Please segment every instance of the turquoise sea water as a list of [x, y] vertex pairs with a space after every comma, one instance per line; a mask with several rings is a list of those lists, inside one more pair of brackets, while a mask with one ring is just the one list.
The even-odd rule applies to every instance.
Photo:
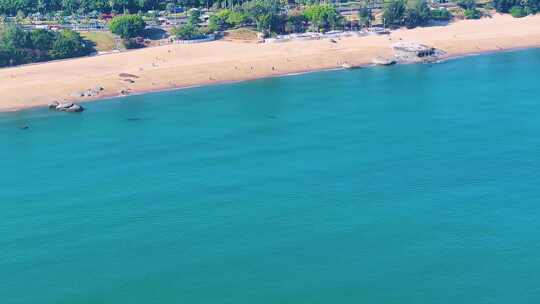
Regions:
[[459, 59], [436, 65], [416, 65], [327, 72], [137, 96], [88, 104], [84, 114], [53, 113], [43, 109], [0, 114], [0, 304], [158, 303], [365, 303], [512, 304], [540, 303], [540, 49]]

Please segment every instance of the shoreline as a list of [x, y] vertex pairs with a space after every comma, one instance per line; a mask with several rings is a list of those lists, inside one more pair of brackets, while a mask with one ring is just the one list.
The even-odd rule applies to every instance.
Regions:
[[[188, 86], [171, 87], [160, 89], [153, 89], [136, 91], [127, 95], [107, 95], [103, 94], [96, 98], [86, 98], [77, 100], [77, 103], [83, 105], [95, 102], [105, 101], [112, 99], [126, 98], [132, 96], [136, 96], [154, 93], [170, 92], [174, 91], [218, 85], [223, 85], [239, 83], [264, 79], [276, 78], [294, 76], [313, 73], [332, 71], [348, 70], [344, 68], [330, 68], [326, 69], [320, 69], [308, 70], [301, 72], [297, 72], [285, 74], [277, 74], [264, 77], [231, 81], [227, 81], [208, 83], [204, 83]], [[16, 112], [41, 108], [45, 108], [49, 104], [42, 104], [44, 105], [39, 105], [17, 108], [0, 108], [0, 113]], [[370, 65], [358, 66], [358, 68], [365, 68], [374, 67], [377, 65], [371, 64]]]
[[[240, 80], [232, 81], [226, 81], [209, 83], [205, 83], [188, 86], [168, 87], [169, 88], [143, 90], [134, 92], [127, 95], [102, 95], [96, 98], [88, 98], [77, 100], [77, 103], [84, 105], [87, 103], [106, 101], [110, 99], [116, 99], [155, 93], [169, 92], [173, 91], [217, 85], [225, 85], [264, 79], [276, 78], [294, 76], [312, 73], [335, 71], [345, 71], [349, 69], [339, 67], [334, 68], [306, 70], [306, 71], [272, 75], [264, 77]], [[540, 49], [540, 46], [533, 46], [529, 47], [524, 47], [512, 48], [489, 51], [485, 51], [478, 53], [467, 53], [448, 56], [442, 58], [436, 62], [430, 63], [397, 63], [393, 65], [429, 64], [435, 64], [442, 63], [453, 60], [457, 60], [468, 57], [494, 54], [529, 50], [536, 49]], [[47, 104], [16, 108], [0, 108], [0, 113], [7, 113], [48, 107]], [[378, 66], [375, 64], [368, 64], [364, 65], [355, 66], [355, 69], [374, 68]]]
[[[431, 45], [446, 52], [441, 61], [451, 60], [471, 56], [536, 48], [540, 48], [540, 15], [516, 19], [508, 15], [495, 15], [491, 18], [457, 21], [444, 26], [394, 30], [390, 35], [343, 38], [334, 44], [327, 40], [295, 41], [273, 44], [250, 44], [220, 41], [189, 45], [175, 44], [136, 50], [128, 52], [116, 53], [0, 69], [0, 112], [11, 112], [45, 106], [53, 100], [66, 100], [83, 103], [142, 94], [240, 82], [264, 78], [278, 77], [322, 71], [342, 69], [340, 63], [348, 63], [361, 68], [372, 66], [371, 60], [377, 56], [388, 56], [392, 54], [391, 45], [398, 41], [414, 41]], [[106, 89], [96, 97], [73, 97], [73, 92], [80, 92], [100, 85]], [[129, 73], [137, 76], [132, 82], [119, 78], [119, 73]], [[118, 90], [129, 90], [129, 94], [121, 95]]]

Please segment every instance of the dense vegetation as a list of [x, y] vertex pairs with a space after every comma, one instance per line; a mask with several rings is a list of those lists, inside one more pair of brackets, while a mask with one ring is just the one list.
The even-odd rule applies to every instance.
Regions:
[[204, 38], [205, 32], [201, 30], [199, 26], [201, 14], [201, 12], [195, 9], [190, 11], [188, 15], [187, 23], [181, 26], [177, 27], [172, 30], [172, 34], [179, 39], [188, 40]]
[[157, 9], [166, 9], [167, 1], [151, 0], [0, 0], [0, 14], [14, 15], [20, 12], [24, 14], [34, 13], [38, 12], [43, 14], [61, 11], [68, 14], [78, 13], [85, 14], [94, 11], [102, 13], [117, 12], [132, 12], [145, 11]]
[[26, 31], [16, 26], [5, 26], [0, 29], [0, 67], [58, 59], [82, 56], [87, 55], [93, 50], [90, 44], [83, 39], [78, 33], [70, 30], [64, 30], [56, 32], [40, 29], [30, 31]]
[[124, 39], [132, 38], [134, 37], [141, 36], [144, 29], [146, 25], [144, 21], [141, 16], [137, 15], [130, 15], [122, 15], [114, 17], [109, 24], [109, 28], [111, 32], [117, 35]]
[[481, 17], [481, 13], [477, 8], [476, 2], [473, 0], [458, 0], [457, 5], [463, 9], [465, 19], [478, 19]]
[[509, 12], [512, 16], [516, 18], [520, 18], [525, 16], [527, 15], [527, 11], [524, 7], [520, 6], [514, 6], [510, 8]]
[[[100, 13], [108, 13], [112, 12], [123, 13], [129, 13], [146, 12], [150, 10], [164, 10], [173, 11], [176, 6], [195, 8], [204, 8], [213, 7], [217, 9], [226, 8], [232, 8], [236, 6], [242, 6], [247, 0], [0, 0], [0, 15], [4, 15], [15, 16], [19, 11], [23, 14], [37, 13], [38, 12], [42, 14], [61, 12], [68, 14], [87, 14], [94, 11]], [[319, 3], [319, 1], [305, 0], [298, 0], [297, 4], [312, 4]], [[278, 1], [265, 1], [269, 3]], [[259, 6], [262, 2], [257, 3]]]
[[[385, 25], [392, 27], [406, 26], [410, 28], [425, 25], [432, 17], [432, 12], [427, 4], [426, 0], [417, 0], [413, 5], [409, 5], [403, 0], [392, 0], [385, 5], [383, 15]], [[436, 14], [437, 19], [439, 19], [442, 13], [437, 9]]]
[[515, 17], [522, 17], [526, 15], [533, 14], [540, 12], [540, 0], [493, 0], [493, 7], [498, 11], [504, 13], [511, 13]]
[[225, 30], [225, 29], [238, 27], [244, 25], [247, 21], [248, 17], [241, 9], [237, 8], [233, 9], [224, 9], [211, 16], [209, 19], [209, 27], [212, 31], [216, 31]]
[[453, 16], [452, 15], [447, 9], [441, 8], [443, 9], [432, 9], [430, 13], [431, 15], [431, 19], [433, 20], [442, 21], [446, 21], [451, 20]]
[[317, 31], [321, 31], [332, 30], [342, 26], [343, 22], [343, 16], [337, 11], [333, 5], [325, 4], [318, 5], [312, 5], [307, 7], [304, 12], [304, 15], [311, 24], [313, 30]]
[[191, 39], [198, 38], [202, 34], [210, 32], [219, 31], [235, 28], [250, 24], [255, 25], [257, 29], [265, 35], [269, 35], [273, 33], [294, 33], [303, 32], [307, 30], [309, 25], [311, 25], [311, 30], [318, 31], [325, 31], [343, 28], [344, 20], [343, 16], [339, 13], [333, 5], [327, 4], [319, 4], [309, 5], [302, 10], [293, 10], [287, 11], [283, 3], [275, 0], [252, 0], [232, 8], [220, 10], [209, 18], [208, 28], [200, 29], [199, 24], [198, 17], [193, 15], [197, 10], [190, 10], [187, 24], [177, 28], [172, 32], [178, 37], [182, 39]]
[[[217, 9], [226, 8], [234, 14], [229, 21], [236, 17], [236, 22], [228, 22], [233, 25], [247, 21], [244, 14], [236, 14], [240, 11], [249, 12], [259, 28], [270, 29], [282, 20], [275, 19], [279, 10], [284, 4], [292, 3], [309, 6], [329, 2], [317, 0], [299, 0], [289, 1], [267, 0], [255, 0], [251, 1], [243, 0], [0, 0], [0, 15], [15, 16], [23, 16], [33, 13], [50, 14], [60, 12], [65, 15], [78, 14], [94, 14], [115, 12], [120, 13], [129, 13], [146, 12], [150, 10], [158, 10], [175, 11], [176, 6], [196, 8], [205, 8], [212, 7]], [[426, 16], [422, 11], [423, 7], [417, 7], [424, 1], [386, 0], [384, 2], [389, 11], [388, 25], [412, 25], [424, 22]], [[534, 14], [540, 11], [540, 0], [492, 0], [492, 5], [498, 12], [510, 13], [518, 17], [523, 15]], [[467, 11], [465, 15], [473, 18], [479, 14], [473, 0], [457, 0], [457, 3]], [[332, 11], [325, 11], [327, 7], [318, 7], [323, 14]], [[368, 20], [364, 18], [360, 21], [365, 25]], [[322, 25], [321, 27], [333, 27], [330, 25]], [[335, 17], [333, 21], [338, 21]]]
[[364, 27], [370, 27], [374, 19], [374, 17], [372, 9], [367, 6], [363, 5], [365, 6], [360, 7], [358, 13], [358, 22], [359, 26]]

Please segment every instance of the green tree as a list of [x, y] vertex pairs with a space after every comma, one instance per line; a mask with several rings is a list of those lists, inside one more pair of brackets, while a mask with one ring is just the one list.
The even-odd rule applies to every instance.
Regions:
[[[176, 5], [174, 3], [170, 2], [168, 4], [167, 2], [165, 9], [170, 13], [174, 13], [175, 11]], [[138, 3], [143, 3], [146, 1], [144, 0], [139, 0], [140, 2]], [[143, 8], [146, 6], [139, 4], [140, 7]]]
[[336, 9], [333, 5], [327, 4], [320, 4], [318, 5], [313, 5], [309, 6], [305, 9], [304, 14], [307, 19], [311, 24], [314, 29], [320, 31], [325, 31], [330, 29], [334, 29], [342, 24], [343, 18]]
[[281, 26], [280, 21], [282, 21], [280, 15], [283, 9], [283, 4], [276, 0], [255, 0], [244, 3], [243, 7], [248, 16], [257, 26], [258, 30], [269, 33]]
[[130, 3], [129, 4], [129, 0], [109, 0], [109, 5], [111, 8], [111, 9], [125, 13]]
[[23, 50], [3, 45], [0, 45], [0, 67], [11, 66], [22, 64], [30, 62], [28, 56], [28, 52]]
[[467, 10], [468, 9], [472, 9], [476, 8], [476, 4], [475, 0], [458, 0], [457, 3], [460, 7]]
[[187, 22], [194, 25], [198, 25], [201, 21], [202, 12], [198, 9], [191, 9], [188, 13], [188, 15]]
[[500, 12], [505, 13], [509, 13], [516, 17], [520, 16], [524, 16], [530, 14], [535, 14], [540, 12], [540, 0], [492, 0], [492, 4], [495, 9]]
[[435, 9], [431, 10], [430, 15], [431, 15], [431, 19], [435, 20], [446, 21], [452, 19], [453, 16], [452, 15], [447, 9], [441, 8], [443, 9]]
[[[141, 11], [155, 10], [159, 5], [163, 3], [163, 1], [155, 0], [137, 0], [135, 1], [134, 1], [136, 5], [136, 9], [137, 9]], [[165, 7], [169, 12], [173, 12], [175, 7], [176, 7], [174, 3], [167, 3], [166, 7]]]
[[383, 15], [383, 20], [385, 25], [394, 26], [400, 26], [403, 24], [406, 10], [406, 5], [404, 0], [392, 0], [386, 4], [384, 8]]
[[211, 30], [216, 31], [224, 30], [228, 28], [229, 26], [227, 19], [230, 14], [231, 11], [228, 9], [223, 9], [214, 14], [214, 15], [210, 16], [208, 26]]
[[33, 30], [30, 34], [30, 37], [31, 43], [34, 49], [40, 50], [42, 51], [46, 51], [50, 50], [55, 39], [56, 38], [53, 32], [47, 30], [41, 29], [35, 29], [37, 30]]
[[73, 0], [62, 0], [62, 6], [63, 10], [70, 14], [74, 13], [77, 9], [77, 1]]
[[29, 38], [28, 32], [24, 31], [21, 27], [14, 25], [7, 25], [2, 31], [1, 35], [0, 33], [1, 44], [7, 48], [13, 48], [15, 49], [30, 48], [31, 46], [30, 36]]
[[28, 47], [28, 38], [25, 32], [20, 28], [16, 26], [12, 25], [7, 25], [0, 27], [0, 67], [10, 66], [18, 64], [25, 63], [25, 56], [23, 51], [19, 51], [21, 47]]
[[508, 13], [511, 8], [520, 4], [521, 1], [517, 0], [493, 0], [492, 2], [493, 6], [497, 11], [505, 13]]
[[185, 25], [177, 27], [172, 30], [172, 34], [179, 39], [186, 40], [198, 39], [204, 37], [204, 36], [200, 31], [199, 27], [191, 23], [186, 23]]
[[110, 1], [104, 0], [88, 0], [89, 2], [89, 10], [99, 12], [110, 12], [112, 8], [110, 7], [109, 2]]
[[17, 11], [16, 18], [17, 23], [22, 23], [26, 17], [26, 16], [25, 12], [21, 9], [20, 9]]
[[404, 19], [404, 24], [409, 28], [411, 28], [424, 25], [430, 20], [431, 16], [430, 9], [425, 0], [418, 0], [413, 7], [406, 9]]
[[132, 38], [134, 37], [141, 36], [144, 29], [146, 25], [144, 21], [141, 16], [137, 15], [122, 15], [116, 17], [111, 20], [109, 24], [109, 28], [111, 32], [118, 35], [124, 39]]
[[361, 6], [358, 12], [358, 16], [359, 24], [362, 27], [369, 27], [374, 19], [373, 13], [371, 9], [371, 8], [368, 7], [364, 5], [365, 6]]
[[0, 67], [4, 67], [12, 65], [12, 57], [13, 57], [11, 49], [7, 48], [6, 46], [0, 45]]
[[308, 21], [306, 17], [303, 13], [296, 11], [287, 16], [287, 21], [285, 27], [285, 31], [289, 33], [295, 33], [304, 32], [306, 28], [306, 25]]
[[5, 27], [0, 30], [0, 66], [10, 66], [14, 65], [48, 60], [52, 58], [59, 59], [87, 55], [93, 50], [81, 37], [78, 33], [70, 30], [65, 30], [58, 33], [42, 29], [33, 30], [29, 32], [17, 26], [11, 25]]
[[482, 16], [481, 15], [480, 11], [475, 8], [471, 8], [473, 9], [466, 9], [464, 12], [464, 17], [467, 19], [478, 19]]
[[211, 30], [216, 31], [224, 30], [230, 28], [232, 25], [229, 19], [232, 13], [233, 13], [232, 10], [228, 9], [223, 9], [212, 15], [209, 19], [209, 25], [208, 25]]
[[523, 7], [519, 6], [513, 6], [509, 11], [510, 14], [515, 18], [519, 18], [524, 17], [527, 15], [526, 11]]
[[75, 32], [71, 30], [61, 30], [58, 34], [55, 40], [49, 53], [52, 58], [57, 59], [62, 59], [66, 58], [77, 57], [87, 55], [91, 52], [91, 48], [86, 43], [79, 33]]
[[239, 10], [233, 9], [227, 18], [226, 22], [231, 26], [233, 27], [237, 27], [242, 25], [247, 21], [247, 17], [245, 13]]

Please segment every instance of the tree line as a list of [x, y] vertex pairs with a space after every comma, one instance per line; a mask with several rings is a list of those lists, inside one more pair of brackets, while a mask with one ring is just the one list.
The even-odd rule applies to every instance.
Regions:
[[[66, 14], [87, 14], [92, 12], [103, 13], [131, 13], [146, 12], [150, 10], [166, 10], [173, 11], [175, 6], [194, 8], [208, 8], [212, 7], [217, 9], [226, 8], [230, 8], [243, 5], [248, 0], [0, 0], [0, 15], [14, 16], [18, 14], [22, 14], [27, 15], [33, 13], [49, 14], [58, 12], [62, 12]], [[319, 0], [296, 0], [296, 4], [312, 4], [319, 3]]]
[[509, 13], [513, 16], [518, 18], [533, 14], [540, 12], [540, 0], [493, 0], [493, 5], [496, 10], [503, 13]]
[[[240, 26], [250, 23], [255, 24], [259, 30], [265, 32], [288, 33], [303, 32], [307, 30], [318, 31], [325, 31], [345, 28], [351, 24], [346, 20], [332, 4], [313, 4], [292, 10], [286, 10], [279, 1], [265, 0], [254, 0], [232, 8], [222, 10], [211, 16], [209, 20], [209, 27], [213, 30], [223, 30]], [[392, 27], [406, 26], [413, 27], [425, 25], [430, 20], [449, 20], [453, 17], [447, 9], [431, 9], [425, 0], [420, 0], [410, 6], [403, 0], [391, 0], [384, 6], [383, 18], [385, 25]], [[359, 8], [356, 25], [362, 27], [370, 26], [375, 18], [373, 10], [365, 5]]]
[[[49, 13], [63, 12], [67, 14], [84, 14], [92, 12], [104, 13], [119, 12], [117, 13], [132, 12], [145, 12], [149, 10], [166, 9], [167, 3], [180, 4], [184, 4], [185, 1], [172, 2], [168, 2], [160, 0], [0, 0], [0, 14], [12, 16], [22, 13], [26, 15], [32, 13], [51, 14]], [[192, 4], [200, 5], [202, 4], [197, 2]]]
[[[129, 13], [146, 12], [150, 10], [167, 10], [172, 11], [177, 6], [196, 8], [204, 8], [213, 7], [218, 9], [223, 8], [231, 9], [241, 7], [246, 4], [253, 5], [256, 10], [262, 6], [255, 1], [239, 0], [0, 0], [0, 15], [16, 16], [16, 14], [25, 15], [38, 12], [44, 14], [60, 12], [67, 14], [85, 14], [93, 12], [102, 13], [116, 12], [121, 13]], [[389, 16], [403, 14], [397, 19], [402, 19], [402, 24], [424, 22], [426, 11], [422, 1], [407, 1], [393, 0], [384, 2], [394, 10]], [[534, 14], [540, 11], [540, 0], [492, 0], [491, 5], [498, 11], [504, 13], [510, 13], [516, 17]], [[477, 14], [475, 0], [457, 0], [457, 4], [466, 8], [465, 17]], [[294, 0], [295, 4], [307, 6], [320, 4], [325, 2], [318, 0]], [[289, 1], [274, 1], [268, 0], [264, 6], [268, 7], [280, 2], [281, 6]], [[277, 20], [266, 20], [267, 23]], [[406, 5], [414, 2], [417, 4]], [[392, 22], [397, 21], [392, 18]]]
[[273, 33], [293, 33], [304, 32], [309, 28], [315, 31], [326, 31], [336, 29], [343, 28], [345, 21], [344, 17], [340, 14], [334, 6], [329, 4], [319, 4], [309, 5], [301, 9], [287, 10], [285, 6], [282, 2], [275, 0], [253, 0], [242, 3], [243, 4], [220, 10], [214, 14], [209, 19], [208, 26], [204, 28], [199, 27], [200, 19], [200, 12], [195, 10], [190, 11], [187, 23], [173, 30], [173, 34], [181, 39], [193, 39], [201, 37], [205, 34], [249, 25], [253, 25], [259, 31], [265, 35], [269, 35]]
[[15, 25], [8, 25], [4, 26], [0, 26], [0, 67], [12, 66], [22, 64], [75, 57], [84, 56], [90, 54], [93, 50], [92, 44], [86, 41], [76, 32], [69, 30], [64, 30], [57, 32], [41, 29], [36, 29], [31, 31], [27, 31]]

